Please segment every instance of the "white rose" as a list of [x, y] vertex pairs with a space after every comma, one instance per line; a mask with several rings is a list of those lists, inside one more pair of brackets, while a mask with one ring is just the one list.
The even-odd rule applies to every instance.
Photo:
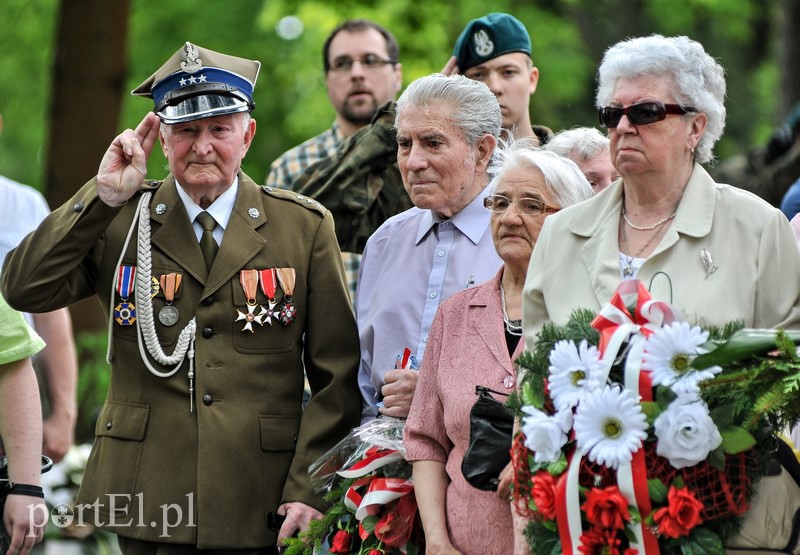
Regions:
[[534, 462], [539, 463], [556, 462], [560, 457], [562, 448], [568, 440], [567, 432], [572, 428], [572, 410], [559, 411], [552, 417], [541, 411], [529, 406], [525, 406], [521, 409], [528, 415], [523, 418], [522, 431], [525, 436], [525, 446], [534, 452]]
[[722, 443], [722, 438], [715, 424], [710, 416], [708, 407], [705, 402], [694, 395], [688, 395], [676, 398], [664, 413], [658, 416], [654, 424], [655, 432], [658, 439], [657, 446], [657, 454], [668, 459], [673, 467], [679, 469], [692, 466], [706, 459], [709, 453]]

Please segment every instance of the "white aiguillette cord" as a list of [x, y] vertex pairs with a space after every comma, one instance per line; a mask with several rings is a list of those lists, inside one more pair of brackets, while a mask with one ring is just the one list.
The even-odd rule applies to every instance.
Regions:
[[[160, 378], [169, 378], [178, 371], [187, 355], [189, 359], [188, 379], [189, 383], [190, 412], [193, 412], [194, 396], [194, 349], [196, 322], [194, 316], [181, 331], [172, 355], [167, 355], [163, 350], [158, 339], [150, 296], [150, 284], [152, 279], [151, 256], [151, 237], [149, 204], [152, 192], [144, 192], [141, 197], [115, 269], [111, 292], [110, 308], [114, 306], [115, 295], [120, 266], [138, 220], [138, 237], [135, 293], [136, 299], [136, 311], [137, 341], [142, 360], [151, 373]], [[112, 355], [113, 311], [109, 318], [107, 360], [110, 364]], [[170, 372], [161, 372], [151, 364], [144, 347], [154, 360], [163, 366], [175, 366]]]

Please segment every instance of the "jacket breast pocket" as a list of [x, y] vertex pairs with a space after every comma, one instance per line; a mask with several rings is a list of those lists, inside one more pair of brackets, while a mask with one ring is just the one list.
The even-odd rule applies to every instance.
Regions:
[[233, 346], [237, 352], [251, 354], [283, 353], [291, 351], [297, 344], [299, 347], [301, 323], [295, 321], [287, 325], [281, 322], [279, 314], [284, 300], [282, 295], [278, 295], [273, 307], [262, 291], [258, 290], [255, 299], [255, 304], [248, 304], [248, 300], [240, 283], [238, 275], [231, 283], [233, 304], [236, 316], [232, 324]]
[[[113, 516], [119, 522], [124, 521], [129, 512], [120, 510], [125, 504], [122, 500], [127, 499], [133, 502], [133, 497], [143, 445], [149, 419], [149, 405], [137, 403], [107, 401], [98, 417], [95, 430], [96, 438], [88, 462], [79, 497], [79, 502], [92, 504], [97, 503], [96, 509], [98, 514], [109, 517], [112, 508], [116, 508]], [[115, 496], [115, 501], [110, 498], [111, 494]]]

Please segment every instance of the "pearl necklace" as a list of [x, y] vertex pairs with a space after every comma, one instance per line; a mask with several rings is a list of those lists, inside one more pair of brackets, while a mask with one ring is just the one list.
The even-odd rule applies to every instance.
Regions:
[[522, 336], [522, 329], [521, 320], [510, 320], [507, 313], [506, 309], [506, 305], [504, 289], [502, 285], [500, 287], [501, 293], [502, 309], [504, 322], [506, 331], [511, 335], [518, 336]]

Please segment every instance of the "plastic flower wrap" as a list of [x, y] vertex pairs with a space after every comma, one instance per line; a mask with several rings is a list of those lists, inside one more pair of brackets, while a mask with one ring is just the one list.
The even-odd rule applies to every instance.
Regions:
[[312, 522], [308, 531], [288, 541], [283, 552], [287, 555], [323, 552], [383, 555], [424, 553], [424, 541], [411, 478], [411, 465], [405, 459], [405, 451], [402, 439], [405, 419], [380, 417], [353, 430], [335, 446], [310, 466], [309, 473], [316, 492], [325, 494], [325, 499], [333, 504], [321, 520]]
[[515, 507], [530, 519], [526, 533], [533, 553], [593, 554], [724, 553], [724, 543], [737, 533], [741, 517], [749, 509], [755, 485], [775, 461], [776, 434], [800, 422], [800, 361], [795, 343], [800, 341], [800, 333], [771, 330], [744, 330], [737, 322], [718, 328], [690, 325], [675, 307], [651, 299], [641, 282], [628, 280], [622, 284], [608, 305], [597, 314], [584, 310], [575, 311], [566, 326], [544, 325], [534, 349], [520, 356], [521, 388], [510, 400], [520, 419], [520, 431], [512, 444]]

